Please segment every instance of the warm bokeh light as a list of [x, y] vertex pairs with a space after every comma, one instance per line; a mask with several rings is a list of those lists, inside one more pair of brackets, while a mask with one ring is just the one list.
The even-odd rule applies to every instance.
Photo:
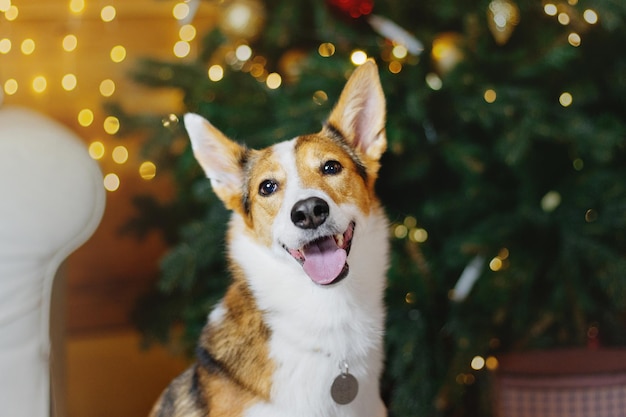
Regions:
[[485, 360], [483, 357], [479, 356], [475, 356], [472, 360], [470, 365], [473, 370], [481, 370], [485, 365]]
[[63, 77], [61, 83], [62, 84], [62, 88], [66, 91], [71, 91], [75, 89], [77, 85], [77, 78], [74, 74], [70, 73], [63, 75]]
[[0, 0], [0, 12], [6, 12], [11, 6], [11, 0]]
[[156, 166], [153, 162], [149, 161], [146, 161], [141, 164], [139, 168], [139, 173], [141, 178], [145, 180], [149, 180], [153, 179], [156, 175]]
[[399, 224], [394, 227], [393, 232], [394, 236], [399, 239], [401, 239], [405, 238], [408, 234], [408, 228], [403, 224]]
[[19, 10], [15, 5], [11, 5], [8, 10], [7, 9], [4, 13], [5, 19], [8, 21], [12, 21], [16, 20], [19, 14]]
[[568, 14], [561, 12], [563, 13], [559, 13], [557, 19], [561, 25], [568, 25], [570, 22], [570, 17]]
[[106, 190], [112, 192], [118, 190], [120, 185], [120, 181], [119, 176], [113, 173], [108, 173], [104, 178], [103, 183]]
[[70, 0], [69, 4], [69, 8], [71, 12], [75, 14], [79, 14], [83, 12], [85, 8], [85, 4], [84, 0]]
[[109, 5], [102, 7], [100, 15], [103, 22], [110, 22], [114, 20], [116, 16], [116, 10], [114, 6]]
[[491, 89], [489, 89], [485, 91], [484, 96], [484, 100], [488, 103], [494, 103], [497, 97], [495, 90]]
[[222, 66], [216, 64], [211, 66], [208, 71], [208, 76], [210, 80], [215, 82], [219, 81], [223, 78], [224, 74], [224, 70]]
[[10, 52], [12, 45], [11, 41], [7, 38], [2, 38], [4, 39], [0, 39], [0, 53], [2, 54], [6, 54]]
[[596, 24], [598, 21], [598, 16], [596, 12], [590, 9], [588, 9], [584, 11], [583, 16], [584, 19], [587, 23], [592, 24]]
[[191, 50], [191, 47], [189, 43], [181, 40], [176, 42], [173, 48], [173, 52], [176, 57], [181, 58], [188, 56]]
[[122, 62], [126, 57], [126, 50], [123, 46], [119, 45], [117, 45], [112, 48], [110, 53], [110, 57], [113, 62], [118, 63]]
[[313, 100], [315, 104], [320, 105], [324, 104], [328, 99], [328, 97], [327, 93], [321, 90], [317, 90], [313, 95]]
[[104, 130], [107, 134], [114, 135], [119, 131], [120, 127], [120, 123], [118, 118], [114, 116], [107, 116], [103, 122], [103, 126]]
[[33, 90], [37, 93], [43, 93], [47, 88], [47, 80], [44, 76], [40, 75], [36, 76], [33, 80], [32, 85]]
[[21, 50], [24, 55], [29, 55], [33, 53], [36, 47], [35, 43], [33, 39], [28, 38], [24, 40], [23, 40], [21, 44]]
[[174, 18], [178, 20], [182, 20], [187, 18], [190, 12], [190, 10], [189, 6], [185, 3], [180, 2], [182, 3], [178, 3], [173, 7], [172, 12], [172, 16], [173, 14]]
[[568, 92], [564, 92], [560, 95], [559, 99], [559, 103], [564, 107], [568, 107], [569, 106], [573, 103], [573, 96]]
[[402, 45], [395, 45], [392, 50], [392, 54], [395, 58], [399, 59], [403, 59], [407, 57], [408, 51], [406, 47]]
[[428, 73], [425, 79], [426, 83], [431, 89], [436, 91], [441, 89], [443, 84], [441, 78], [435, 73]]
[[557, 13], [558, 11], [557, 6], [551, 3], [548, 3], [544, 5], [544, 11], [547, 15], [551, 16], [555, 16]]
[[181, 40], [189, 42], [193, 40], [196, 36], [196, 29], [193, 25], [189, 24], [184, 24], [179, 30], [179, 37]]
[[74, 51], [76, 49], [78, 41], [76, 36], [72, 34], [68, 34], [63, 38], [62, 45], [63, 49], [68, 52]]
[[128, 149], [124, 146], [119, 145], [121, 146], [116, 146], [113, 150], [111, 155], [114, 162], [118, 164], [123, 164], [127, 162], [129, 155]]
[[239, 61], [246, 61], [250, 59], [252, 55], [252, 50], [249, 45], [243, 44], [237, 47], [235, 51], [235, 55]]
[[14, 95], [18, 90], [18, 84], [16, 80], [11, 78], [12, 79], [7, 79], [4, 84], [4, 91], [6, 95]]
[[360, 65], [364, 64], [367, 60], [367, 55], [364, 51], [360, 50], [356, 50], [354, 51], [353, 51], [350, 58], [352, 63], [357, 66]]
[[78, 114], [78, 121], [81, 126], [86, 127], [90, 126], [93, 122], [94, 120], [94, 116], [93, 111], [87, 108], [80, 110]]
[[428, 233], [425, 229], [421, 228], [415, 228], [411, 229], [408, 236], [411, 241], [419, 243], [425, 243], [428, 238]]
[[105, 147], [103, 143], [99, 141], [95, 141], [90, 144], [88, 148], [88, 152], [91, 158], [97, 160], [98, 160], [102, 159], [105, 153]]
[[488, 370], [493, 371], [497, 369], [499, 364], [498, 360], [494, 356], [490, 356], [486, 359], [485, 364]]
[[113, 95], [116, 87], [114, 81], [110, 79], [106, 79], [101, 82], [99, 86], [99, 90], [100, 94], [104, 97], [109, 97]]
[[277, 73], [272, 73], [267, 76], [266, 83], [267, 87], [271, 89], [275, 89], [279, 88], [282, 82], [282, 77]]
[[402, 65], [400, 62], [396, 61], [391, 61], [393, 62], [390, 62], [388, 67], [390, 72], [394, 74], [395, 74], [399, 73], [402, 69]]
[[329, 42], [327, 42], [321, 44], [318, 49], [318, 53], [323, 57], [329, 57], [335, 54], [335, 45]]
[[576, 33], [573, 32], [568, 35], [568, 41], [572, 46], [576, 47], [580, 46], [581, 42], [581, 36]]
[[502, 268], [503, 264], [501, 259], [499, 257], [495, 257], [490, 261], [489, 266], [489, 267], [493, 272], [498, 271]]

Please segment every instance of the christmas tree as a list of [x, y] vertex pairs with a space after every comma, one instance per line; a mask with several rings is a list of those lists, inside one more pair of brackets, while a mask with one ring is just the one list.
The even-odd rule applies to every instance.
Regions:
[[[451, 1], [425, 2], [354, 0], [229, 0], [223, 3], [220, 27], [206, 34], [194, 61], [164, 62], [148, 59], [139, 63], [133, 75], [138, 82], [151, 86], [181, 89], [186, 110], [200, 113], [228, 135], [257, 148], [304, 133], [318, 131], [352, 69], [368, 56], [377, 59], [387, 100], [389, 150], [383, 158], [378, 190], [391, 221], [392, 259], [388, 280], [387, 364], [382, 387], [392, 416], [488, 416], [488, 369], [496, 368], [498, 353], [560, 346], [625, 345], [626, 285], [626, 53], [626, 3], [612, 0], [540, 2], [535, 0]], [[225, 271], [223, 238], [228, 215], [210, 189], [187, 144], [180, 115], [132, 115], [112, 106], [126, 131], [149, 132], [144, 152], [177, 181], [177, 198], [163, 204], [148, 196], [137, 197], [138, 216], [128, 226], [139, 234], [157, 227], [171, 243], [156, 290], [137, 308], [137, 321], [149, 340], [168, 341], [176, 333], [191, 350], [209, 311], [229, 282]]]

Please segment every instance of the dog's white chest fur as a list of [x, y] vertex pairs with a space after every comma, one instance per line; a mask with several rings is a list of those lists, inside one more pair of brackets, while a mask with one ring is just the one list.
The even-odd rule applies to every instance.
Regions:
[[[381, 295], [384, 289], [384, 276], [387, 264], [387, 222], [378, 208], [367, 217], [359, 218], [349, 262], [351, 271], [346, 279], [332, 287], [321, 287], [312, 282], [293, 260], [278, 256], [266, 247], [261, 246], [241, 235], [231, 242], [232, 254], [249, 278], [249, 283], [270, 330], [270, 357], [277, 366], [272, 381], [271, 402], [257, 404], [246, 412], [247, 417], [293, 417], [326, 417], [331, 416], [378, 417], [386, 415], [378, 390], [378, 382], [382, 368], [382, 340], [385, 315]], [[355, 401], [345, 405], [336, 404], [331, 395], [331, 386], [335, 378], [341, 374], [341, 364], [346, 362], [350, 372], [358, 381], [359, 389]], [[257, 265], [272, 265], [261, 269]], [[233, 227], [237, 228], [235, 218]]]

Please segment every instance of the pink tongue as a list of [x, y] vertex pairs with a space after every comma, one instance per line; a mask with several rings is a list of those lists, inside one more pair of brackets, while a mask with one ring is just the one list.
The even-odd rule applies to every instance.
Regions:
[[337, 278], [342, 271], [346, 262], [347, 255], [345, 250], [338, 247], [335, 241], [331, 236], [318, 242], [306, 246], [303, 250], [305, 261], [304, 259], [303, 269], [313, 281], [319, 284], [328, 284]]

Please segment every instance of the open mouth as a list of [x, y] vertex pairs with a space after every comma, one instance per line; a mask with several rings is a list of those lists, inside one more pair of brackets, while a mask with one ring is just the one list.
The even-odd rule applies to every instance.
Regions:
[[316, 283], [320, 285], [330, 285], [338, 282], [345, 278], [349, 270], [349, 266], [347, 262], [347, 257], [350, 251], [355, 225], [352, 221], [344, 233], [327, 236], [316, 239], [310, 242], [298, 249], [285, 248], [295, 260], [301, 264], [306, 274]]

